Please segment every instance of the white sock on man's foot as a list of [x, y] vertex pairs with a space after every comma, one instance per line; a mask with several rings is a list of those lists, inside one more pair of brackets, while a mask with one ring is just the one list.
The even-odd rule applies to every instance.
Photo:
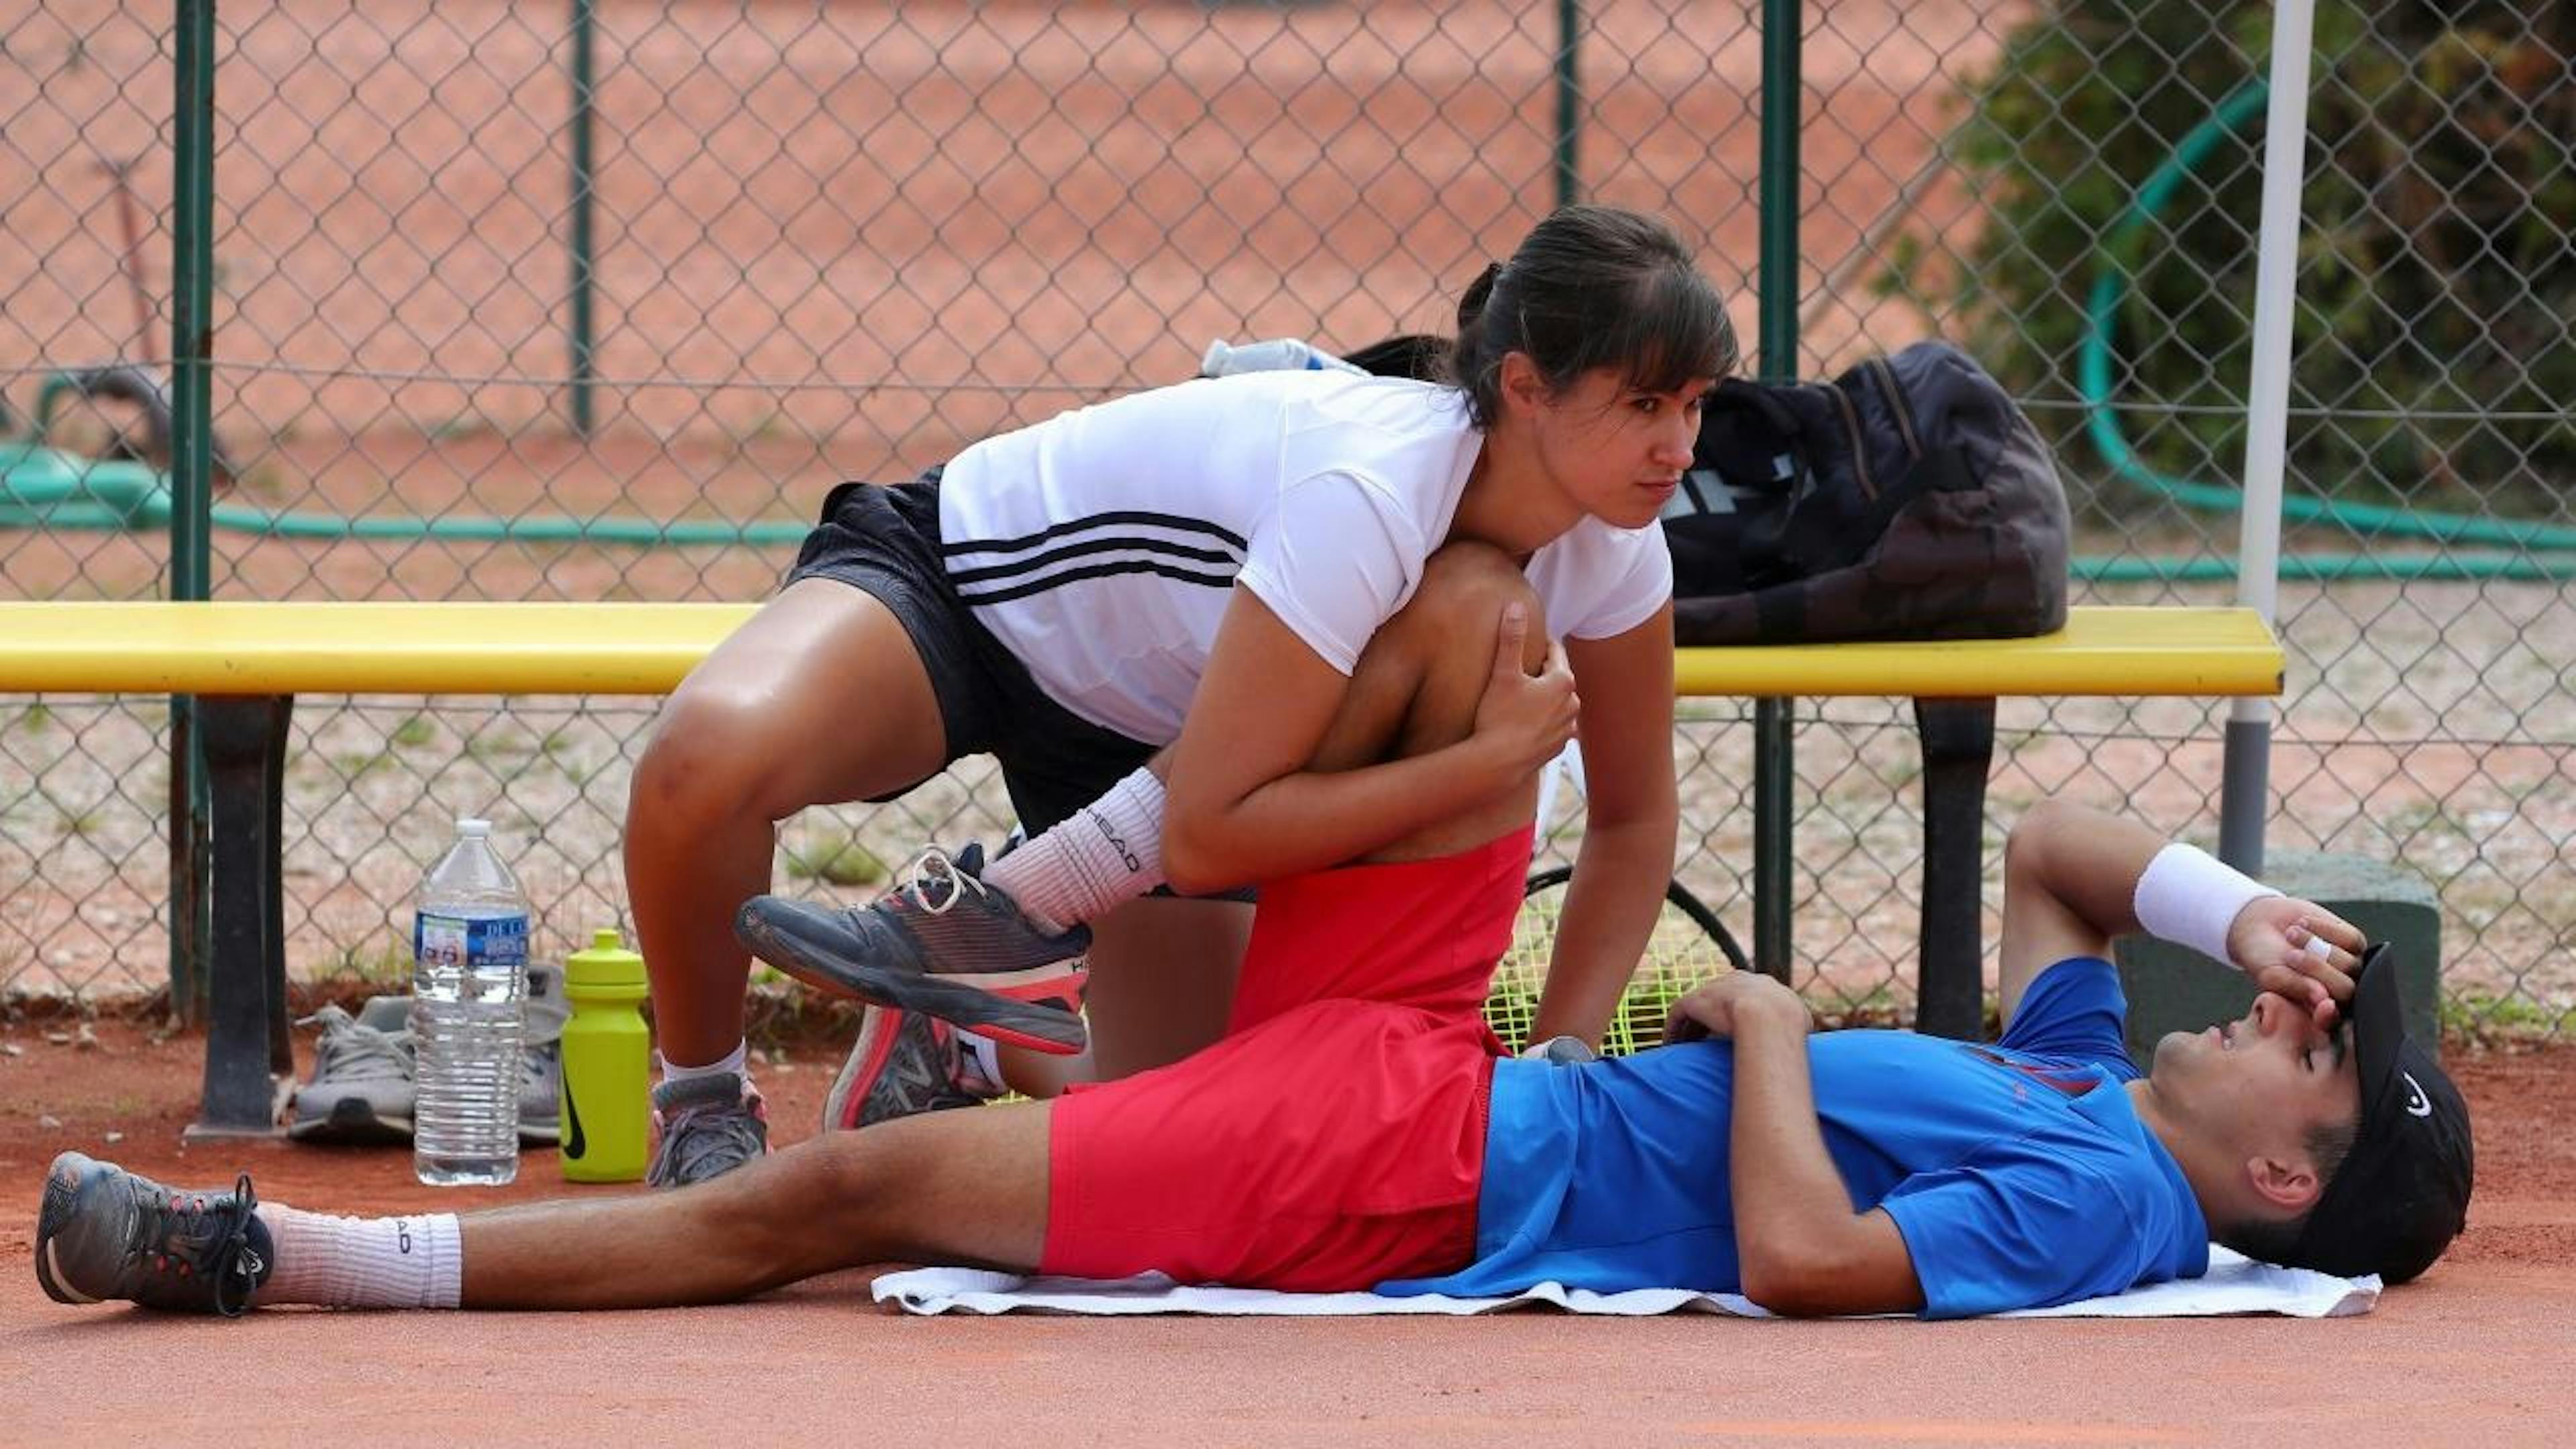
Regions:
[[747, 1041], [740, 1041], [728, 1055], [715, 1062], [699, 1066], [681, 1066], [660, 1058], [661, 1078], [664, 1082], [682, 1081], [728, 1074], [747, 1076]]
[[1057, 930], [1095, 917], [1164, 883], [1160, 844], [1165, 802], [1164, 786], [1148, 769], [1141, 767], [1112, 786], [1101, 798], [985, 868], [983, 879], [1003, 891], [1041, 925]]
[[272, 1238], [273, 1271], [255, 1295], [261, 1304], [297, 1303], [340, 1307], [457, 1308], [461, 1297], [461, 1231], [456, 1214], [441, 1214], [366, 1219], [321, 1214], [266, 1203], [256, 1209]]
[[968, 1072], [979, 1078], [981, 1084], [1000, 1092], [1006, 1085], [999, 1060], [997, 1043], [979, 1034], [965, 1029], [954, 1029], [954, 1039], [961, 1052]]

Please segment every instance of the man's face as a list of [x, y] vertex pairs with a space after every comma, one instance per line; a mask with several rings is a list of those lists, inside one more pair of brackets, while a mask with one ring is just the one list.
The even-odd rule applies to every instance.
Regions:
[[2174, 1115], [2245, 1155], [2304, 1155], [2308, 1134], [2354, 1120], [2359, 1106], [2358, 1070], [2345, 1033], [2319, 1030], [2311, 1015], [2274, 993], [2260, 994], [2244, 1017], [2195, 1033], [2173, 1032], [2158, 1042], [2150, 1077], [2158, 1096]]

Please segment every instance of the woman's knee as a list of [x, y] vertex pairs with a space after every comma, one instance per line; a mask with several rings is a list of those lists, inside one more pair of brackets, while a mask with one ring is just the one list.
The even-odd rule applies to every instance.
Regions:
[[781, 754], [791, 743], [772, 738], [763, 694], [714, 686], [698, 686], [692, 679], [666, 700], [632, 778], [629, 817], [651, 811], [655, 818], [675, 823], [702, 821], [716, 815], [760, 813], [774, 820], [809, 802], [782, 802]]
[[[1521, 565], [1499, 548], [1484, 543], [1463, 542], [1446, 545], [1426, 559], [1422, 581], [1415, 595], [1390, 623], [1430, 660], [1457, 661], [1463, 657], [1481, 666], [1491, 661], [1490, 649], [1505, 609], [1516, 602], [1525, 609], [1524, 663], [1534, 671], [1547, 658], [1548, 638], [1543, 608]], [[1469, 639], [1483, 642], [1485, 650], [1470, 650], [1463, 647]]]

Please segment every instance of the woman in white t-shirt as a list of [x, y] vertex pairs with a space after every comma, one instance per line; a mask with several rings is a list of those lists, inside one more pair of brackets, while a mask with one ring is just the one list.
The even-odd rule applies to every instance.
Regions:
[[[1599, 1038], [1650, 929], [1675, 852], [1670, 561], [1655, 520], [1689, 462], [1702, 398], [1737, 359], [1724, 308], [1678, 238], [1656, 219], [1605, 207], [1555, 212], [1467, 292], [1444, 382], [1304, 369], [1194, 381], [1081, 409], [975, 445], [913, 484], [835, 489], [785, 588], [674, 692], [634, 778], [624, 852], [664, 1058], [656, 1184], [711, 1177], [766, 1149], [764, 1120], [742, 1064], [744, 946], [802, 979], [875, 1001], [831, 1099], [827, 1125], [846, 1128], [997, 1094], [1006, 1078], [1000, 1046], [1075, 1053], [1086, 1041], [1076, 995], [1088, 980], [1091, 1056], [1065, 1071], [1013, 1051], [1006, 1076], [1024, 1092], [1174, 1061], [1219, 1033], [1250, 913], [1239, 887], [1365, 857], [1535, 773], [1579, 728], [1590, 814], [1535, 1033]], [[766, 896], [776, 821], [814, 802], [896, 798], [962, 754], [995, 754], [1029, 840], [997, 860], [927, 851], [905, 883], [868, 908], [843, 910]], [[1457, 688], [1473, 696], [1472, 728], [1437, 749], [1399, 740], [1413, 692]]]

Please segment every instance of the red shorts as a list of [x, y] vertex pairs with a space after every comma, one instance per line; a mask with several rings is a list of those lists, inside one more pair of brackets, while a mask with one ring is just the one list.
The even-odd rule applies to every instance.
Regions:
[[1473, 1255], [1491, 1065], [1500, 1048], [1480, 1013], [1492, 968], [1509, 942], [1531, 839], [1526, 829], [1474, 850], [1433, 861], [1345, 868], [1263, 885], [1229, 1036], [1181, 1063], [1057, 1099], [1051, 1119], [1048, 1227], [1043, 1272], [1110, 1279], [1155, 1269], [1181, 1280], [1307, 1291], [1362, 1289], [1389, 1277], [1427, 1276], [1459, 1267]]
[[1480, 1019], [1496, 965], [1511, 945], [1534, 835], [1526, 826], [1469, 851], [1425, 861], [1345, 867], [1262, 883], [1227, 1030], [1230, 1036], [1310, 1001], [1345, 998], [1413, 1005], [1443, 1016]]

